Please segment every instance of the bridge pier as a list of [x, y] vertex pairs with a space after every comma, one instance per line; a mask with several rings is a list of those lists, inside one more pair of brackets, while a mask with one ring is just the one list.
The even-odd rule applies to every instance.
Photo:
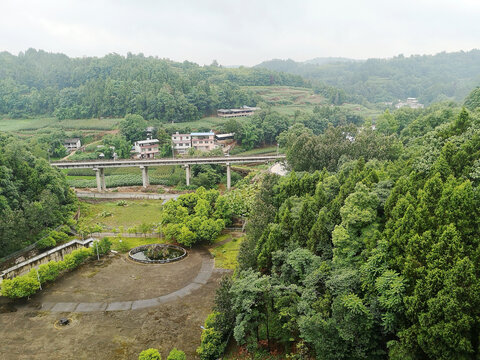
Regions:
[[226, 173], [227, 179], [227, 190], [230, 190], [231, 188], [231, 168], [230, 163], [227, 162], [226, 164], [227, 170], [227, 175]]
[[140, 166], [140, 168], [142, 171], [142, 179], [143, 187], [145, 188], [149, 186], [150, 184], [148, 174], [148, 166]]
[[93, 169], [96, 173], [97, 190], [100, 192], [105, 191], [106, 189], [105, 176], [104, 172], [104, 168], [95, 168]]
[[189, 186], [190, 184], [190, 176], [191, 178], [190, 169], [190, 165], [188, 164], [184, 166], [186, 171], [186, 185]]

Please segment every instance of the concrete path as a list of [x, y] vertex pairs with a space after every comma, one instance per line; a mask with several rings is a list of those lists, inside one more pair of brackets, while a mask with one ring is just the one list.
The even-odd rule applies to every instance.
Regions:
[[210, 278], [214, 268], [214, 260], [208, 250], [204, 249], [201, 254], [202, 260], [202, 266], [196, 278], [190, 283], [184, 287], [171, 293], [157, 297], [148, 299], [143, 299], [128, 301], [106, 302], [92, 302], [88, 303], [80, 302], [60, 302], [54, 303], [50, 302], [46, 302], [41, 305], [41, 310], [56, 312], [84, 312], [107, 311], [120, 311], [142, 309], [152, 307], [187, 296], [207, 283]]
[[75, 190], [77, 197], [84, 198], [110, 199], [160, 199], [165, 201], [171, 199], [175, 199], [181, 194], [163, 194], [147, 193], [125, 192], [104, 192], [104, 193], [89, 191], [85, 191]]

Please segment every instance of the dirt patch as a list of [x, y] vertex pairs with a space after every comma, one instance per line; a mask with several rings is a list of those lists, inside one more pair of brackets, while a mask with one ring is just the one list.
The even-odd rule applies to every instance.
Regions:
[[[193, 250], [186, 259], [172, 264], [152, 265], [143, 265], [129, 262], [123, 256], [115, 257], [101, 267], [95, 267], [95, 263], [90, 263], [69, 274], [29, 301], [29, 305], [20, 307], [17, 312], [7, 312], [0, 314], [0, 334], [2, 341], [0, 352], [1, 359], [92, 359], [136, 359], [142, 350], [152, 347], [160, 349], [164, 359], [172, 348], [176, 347], [186, 352], [188, 359], [197, 359], [195, 351], [200, 342], [201, 326], [212, 308], [215, 291], [221, 274], [215, 272], [206, 284], [180, 300], [172, 301], [149, 309], [113, 312], [73, 313], [57, 313], [37, 310], [39, 303], [46, 301], [101, 301], [106, 299], [122, 301], [126, 300], [148, 298], [177, 290], [195, 278], [201, 265], [201, 258], [199, 252]], [[62, 316], [74, 320], [72, 324], [58, 329], [54, 325]]]
[[46, 285], [44, 290], [31, 299], [35, 302], [107, 302], [139, 300], [153, 298], [173, 292], [187, 285], [197, 276], [202, 264], [201, 253], [197, 250], [190, 250], [186, 258], [182, 260], [168, 264], [143, 264], [131, 261], [125, 254], [119, 254], [99, 262], [95, 260], [84, 265], [75, 271], [68, 273], [53, 284]]

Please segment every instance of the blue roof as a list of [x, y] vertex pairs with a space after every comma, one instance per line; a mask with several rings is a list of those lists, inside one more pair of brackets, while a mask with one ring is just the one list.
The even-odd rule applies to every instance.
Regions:
[[189, 135], [194, 136], [210, 136], [215, 134], [212, 132], [193, 132]]

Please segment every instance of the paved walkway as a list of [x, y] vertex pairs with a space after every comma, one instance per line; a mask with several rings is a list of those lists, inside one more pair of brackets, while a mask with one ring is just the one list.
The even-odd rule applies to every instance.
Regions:
[[129, 301], [105, 302], [55, 302], [46, 302], [41, 305], [41, 310], [56, 312], [84, 312], [107, 311], [115, 311], [134, 310], [152, 307], [187, 296], [207, 283], [214, 269], [214, 260], [208, 250], [204, 249], [201, 254], [202, 260], [202, 265], [198, 274], [194, 280], [183, 288], [168, 294], [153, 298]]
[[109, 199], [143, 199], [162, 200], [167, 201], [171, 199], [175, 199], [181, 194], [158, 194], [152, 193], [130, 192], [100, 192], [79, 190], [75, 190], [77, 197], [84, 198]]

